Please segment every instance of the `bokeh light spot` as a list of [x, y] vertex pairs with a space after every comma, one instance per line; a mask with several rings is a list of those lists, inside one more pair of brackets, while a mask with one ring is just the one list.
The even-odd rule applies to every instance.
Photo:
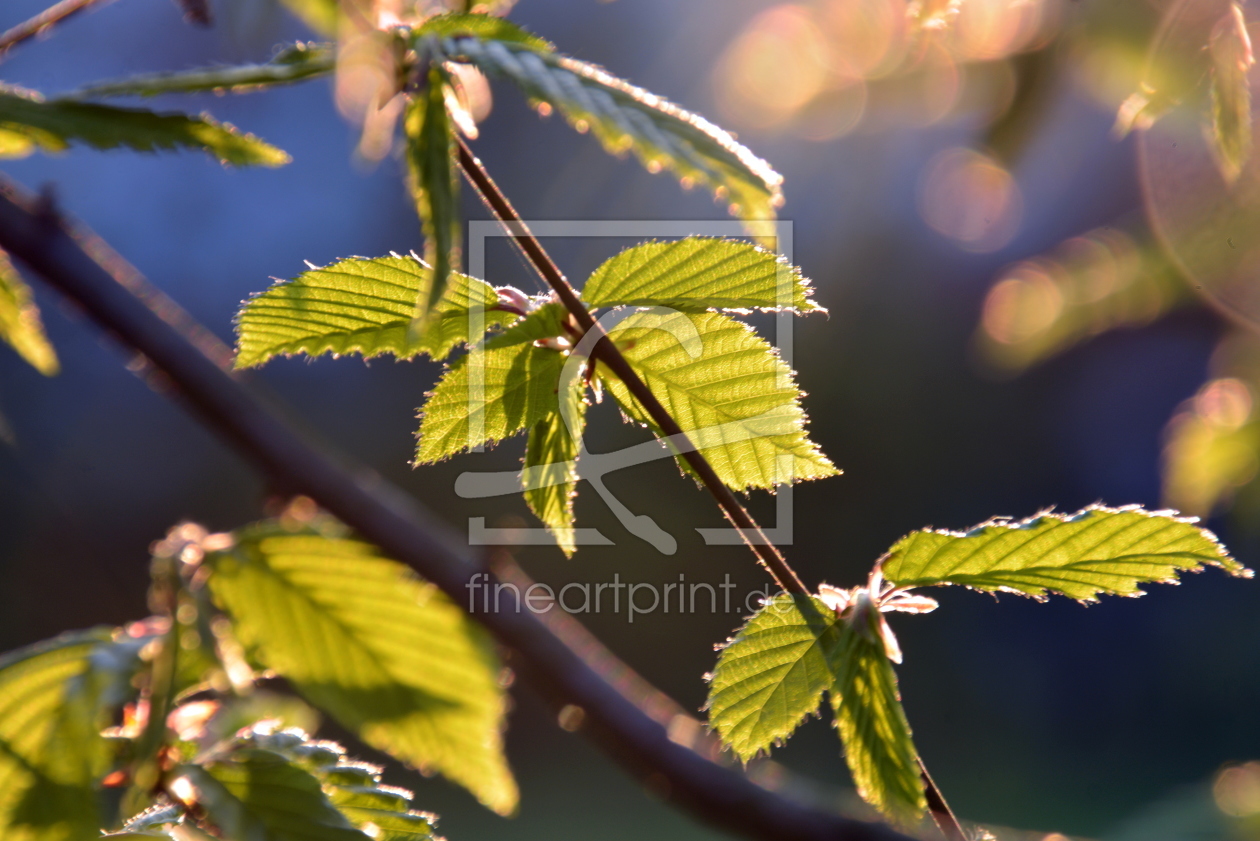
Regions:
[[1017, 230], [1022, 214], [1022, 198], [1018, 187], [1010, 173], [991, 157], [963, 148], [953, 148], [940, 153], [929, 163], [921, 184], [919, 207], [923, 219], [933, 229], [954, 240], [964, 249], [977, 252], [994, 251], [1006, 245]]

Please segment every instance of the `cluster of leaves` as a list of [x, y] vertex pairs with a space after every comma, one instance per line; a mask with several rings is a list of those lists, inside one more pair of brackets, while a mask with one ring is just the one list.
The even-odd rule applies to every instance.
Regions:
[[[659, 431], [622, 382], [601, 365], [591, 369], [589, 340], [584, 342], [558, 302], [529, 300], [515, 290], [495, 290], [480, 280], [460, 275], [447, 287], [421, 334], [408, 330], [414, 300], [432, 289], [434, 273], [416, 257], [346, 260], [277, 285], [247, 302], [238, 316], [238, 366], [258, 365], [279, 354], [324, 352], [447, 357], [459, 342], [472, 343], [472, 350], [451, 363], [424, 405], [415, 462], [428, 464], [523, 431], [529, 432], [522, 481], [526, 501], [569, 553], [573, 552], [573, 505], [590, 375], [614, 396], [626, 417]], [[639, 375], [729, 487], [744, 490], [833, 475], [836, 470], [805, 435], [800, 394], [785, 363], [748, 326], [721, 311], [780, 310], [802, 313], [818, 310], [806, 279], [775, 255], [750, 244], [716, 239], [691, 238], [632, 246], [596, 269], [581, 291], [586, 306], [612, 310], [601, 321]], [[479, 333], [492, 326], [506, 327], [483, 341]]]
[[[517, 789], [501, 749], [506, 703], [497, 658], [485, 633], [441, 593], [363, 543], [347, 538], [336, 524], [313, 515], [313, 506], [300, 502], [282, 517], [227, 534], [209, 535], [194, 525], [179, 526], [155, 546], [153, 602], [163, 613], [128, 626], [69, 634], [10, 654], [0, 664], [0, 782], [0, 835], [37, 841], [93, 837], [100, 827], [119, 826], [119, 815], [140, 814], [124, 822], [116, 837], [304, 839], [430, 839], [434, 818], [413, 811], [410, 793], [380, 785], [380, 769], [346, 760], [339, 746], [311, 741], [288, 726], [313, 727], [319, 719], [311, 704], [369, 745], [414, 768], [444, 774], [501, 814], [516, 809]], [[282, 677], [299, 697], [281, 697], [257, 683], [261, 675]]]
[[912, 588], [957, 585], [983, 591], [1016, 593], [1041, 599], [1055, 593], [1086, 602], [1103, 594], [1140, 596], [1143, 582], [1175, 582], [1179, 573], [1215, 566], [1240, 577], [1252, 573], [1230, 557], [1211, 533], [1169, 513], [1094, 506], [1068, 516], [1045, 513], [1023, 521], [992, 520], [965, 532], [922, 530], [899, 540], [877, 563], [868, 585], [844, 592], [824, 586], [816, 598], [780, 596], [768, 601], [721, 650], [710, 684], [708, 707], [710, 724], [733, 751], [746, 761], [786, 739], [828, 696], [850, 770], [860, 795], [891, 819], [911, 823], [923, 814], [926, 804], [921, 771], [890, 659], [900, 660], [899, 650], [882, 614], [889, 611], [926, 612], [935, 603], [906, 593]]

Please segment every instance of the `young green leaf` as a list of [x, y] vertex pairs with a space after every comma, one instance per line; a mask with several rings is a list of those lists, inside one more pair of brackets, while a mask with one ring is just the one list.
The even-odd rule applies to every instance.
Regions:
[[557, 350], [536, 345], [535, 341], [559, 334], [558, 308], [546, 305], [479, 348], [451, 363], [423, 407], [416, 458], [416, 463], [429, 463], [447, 458], [465, 449], [501, 440], [533, 426], [559, 409], [559, 384], [566, 357]]
[[1252, 123], [1249, 72], [1255, 61], [1241, 3], [1234, 2], [1212, 30], [1208, 46], [1211, 59], [1212, 142], [1222, 174], [1229, 183], [1236, 180], [1250, 157], [1252, 149]]
[[1230, 556], [1212, 533], [1168, 512], [1149, 512], [1133, 505], [1114, 509], [1096, 505], [1071, 515], [1041, 514], [1023, 521], [991, 520], [965, 532], [923, 530], [911, 534], [895, 544], [881, 564], [884, 579], [903, 588], [948, 584], [964, 585], [978, 590], [1015, 592], [1039, 598], [1055, 592], [1081, 601], [1095, 601], [1099, 594], [1141, 595], [1140, 583], [1175, 583], [1179, 572], [1197, 572], [1205, 566], [1218, 566], [1234, 576], [1249, 577], [1253, 574]]
[[[803, 431], [806, 418], [799, 401], [802, 395], [792, 379], [792, 373], [768, 344], [746, 325], [719, 313], [658, 312], [646, 310], [628, 317], [612, 335], [640, 376], [714, 468], [723, 482], [733, 489], [761, 488], [835, 475], [838, 471]], [[601, 368], [600, 376], [627, 415], [661, 433], [619, 380]]]
[[31, 289], [23, 280], [5, 252], [0, 249], [0, 339], [7, 343], [24, 359], [46, 377], [59, 373], [59, 363], [54, 350], [45, 335], [38, 307], [34, 303]]
[[[900, 701], [895, 672], [876, 633], [861, 633], [846, 623], [841, 623], [840, 640], [830, 654], [834, 681], [829, 688], [829, 698], [844, 748], [845, 758], [859, 795], [888, 818], [905, 823], [912, 823], [921, 817], [926, 808], [925, 792], [910, 728]], [[870, 618], [878, 621], [878, 614], [869, 614]]]
[[427, 300], [433, 277], [430, 268], [413, 256], [393, 256], [370, 259], [352, 258], [305, 272], [293, 280], [277, 284], [248, 300], [237, 315], [238, 346], [235, 367], [244, 368], [260, 365], [281, 354], [361, 353], [366, 359], [388, 352], [403, 360], [422, 354], [443, 360], [458, 344], [481, 338], [470, 334], [479, 318], [484, 328], [506, 323], [515, 317], [498, 309], [498, 298], [494, 289], [482, 281], [463, 275], [453, 275], [431, 318], [417, 337], [409, 335], [409, 327], [419, 297]]
[[181, 793], [181, 799], [201, 814], [200, 822], [210, 825], [219, 837], [233, 839], [256, 839], [260, 841], [367, 841], [372, 837], [355, 827], [328, 799], [315, 776], [282, 755], [268, 750], [233, 745], [231, 749], [209, 759], [183, 766], [168, 785], [171, 790]]
[[113, 757], [110, 742], [99, 734], [109, 725], [114, 711], [133, 694], [130, 682], [139, 664], [138, 652], [145, 641], [123, 637], [116, 641], [107, 629], [71, 633], [10, 653], [0, 660], [0, 837], [17, 841], [73, 841], [97, 836], [100, 827], [112, 820], [102, 815], [97, 800], [98, 782], [108, 770]]
[[583, 300], [594, 306], [661, 306], [693, 313], [713, 309], [740, 310], [789, 310], [802, 313], [821, 309], [811, 298], [812, 290], [800, 271], [775, 254], [747, 243], [713, 238], [690, 237], [675, 242], [649, 242], [629, 248], [604, 263], [589, 278], [582, 291]]
[[559, 110], [578, 131], [592, 131], [608, 151], [619, 155], [632, 150], [652, 173], [667, 168], [675, 172], [686, 186], [701, 184], [730, 200], [730, 210], [746, 220], [769, 220], [775, 218], [775, 208], [782, 204], [781, 176], [728, 133], [703, 118], [607, 73], [602, 68], [526, 44], [461, 36], [443, 41], [443, 49], [451, 59], [470, 61], [488, 75], [509, 77], [531, 100]]
[[183, 71], [151, 73], [90, 84], [60, 98], [60, 100], [123, 96], [151, 96], [173, 93], [191, 93], [207, 91], [240, 93], [273, 86], [304, 81], [332, 73], [335, 67], [335, 47], [330, 44], [298, 42], [280, 50], [269, 62], [207, 67]]
[[488, 638], [455, 604], [400, 564], [380, 557], [372, 547], [357, 541], [289, 533], [265, 524], [240, 532], [233, 550], [208, 556], [211, 592], [232, 621], [238, 638], [261, 663], [287, 678], [304, 697], [358, 734], [363, 741], [421, 769], [437, 771], [470, 790], [487, 806], [503, 814], [515, 810], [517, 790], [501, 750], [505, 697], [497, 679], [499, 667]]
[[581, 366], [577, 366], [575, 382], [559, 384], [567, 402], [534, 424], [528, 436], [521, 479], [525, 500], [531, 510], [548, 528], [565, 554], [570, 557], [576, 550], [573, 526], [574, 522], [573, 506], [578, 478], [577, 463], [585, 421], [585, 384], [581, 377]]
[[407, 157], [413, 193], [424, 236], [426, 261], [433, 269], [434, 281], [430, 284], [427, 297], [419, 297], [414, 305], [417, 320], [426, 320], [445, 290], [451, 274], [459, 269], [461, 248], [458, 167], [455, 157], [455, 139], [445, 100], [446, 81], [442, 70], [435, 64], [429, 68], [427, 87], [409, 106], [405, 122], [408, 152]]
[[830, 659], [842, 633], [836, 614], [815, 598], [807, 602], [782, 593], [757, 612], [720, 651], [716, 667], [710, 678], [707, 706], [710, 725], [741, 760], [746, 761], [782, 742], [809, 716], [817, 713], [824, 690], [832, 685]]
[[242, 134], [230, 125], [219, 123], [206, 116], [192, 117], [182, 114], [161, 114], [141, 109], [120, 108], [69, 101], [45, 101], [38, 94], [0, 85], [0, 132], [25, 138], [28, 144], [10, 144], [0, 139], [0, 149], [12, 148], [11, 154], [27, 154], [36, 147], [53, 152], [65, 150], [74, 141], [99, 149], [126, 147], [143, 153], [186, 148], [204, 150], [225, 164], [277, 167], [291, 162], [288, 154], [250, 134]]
[[507, 19], [492, 14], [451, 12], [430, 17], [413, 30], [413, 43], [418, 43], [428, 35], [443, 38], [472, 37], [484, 40], [515, 43], [539, 51], [553, 51], [555, 46]]

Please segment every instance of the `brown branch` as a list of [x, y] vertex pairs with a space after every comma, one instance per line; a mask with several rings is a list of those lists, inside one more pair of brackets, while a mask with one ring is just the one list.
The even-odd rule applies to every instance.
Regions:
[[67, 18], [99, 2], [112, 2], [112, 0], [62, 0], [38, 14], [0, 34], [0, 61], [10, 48], [18, 43], [43, 32]]
[[756, 785], [744, 775], [714, 763], [672, 740], [666, 729], [598, 674], [589, 659], [614, 660], [606, 650], [581, 652], [553, 632], [531, 611], [481, 611], [465, 601], [474, 575], [493, 587], [497, 581], [483, 557], [474, 553], [447, 525], [373, 472], [319, 451], [145, 302], [132, 294], [107, 267], [92, 260], [83, 244], [92, 238], [5, 181], [0, 183], [0, 244], [78, 305], [124, 345], [145, 355], [168, 379], [177, 395], [209, 426], [229, 441], [251, 464], [292, 492], [306, 494], [392, 557], [407, 564], [469, 610], [512, 653], [511, 662], [546, 695], [584, 710], [585, 731], [638, 778], [667, 793], [670, 802], [712, 825], [738, 835], [770, 841], [913, 841], [883, 825], [858, 821], [801, 804]]
[[[463, 139], [459, 138], [459, 161], [465, 176], [540, 276], [548, 285], [584, 331], [596, 331], [600, 337], [592, 354], [618, 377], [666, 436], [678, 440], [687, 440], [684, 432], [669, 412], [659, 401], [606, 334], [551, 258]], [[739, 531], [745, 542], [781, 588], [797, 595], [811, 596], [810, 592], [779, 550], [766, 537], [757, 523], [718, 476], [703, 454], [693, 446], [682, 451], [681, 455], [694, 470], [729, 520]], [[931, 816], [949, 841], [965, 841], [965, 836], [957, 819], [920, 759], [920, 769]]]
[[[689, 440], [674, 418], [664, 407], [613, 343], [523, 220], [461, 137], [459, 143], [459, 161], [465, 176], [522, 251], [534, 269], [553, 291], [584, 332], [594, 332], [599, 337], [591, 355], [605, 365], [618, 377], [666, 437], [676, 441]], [[702, 453], [693, 446], [682, 448], [681, 456], [693, 470], [748, 546], [781, 589], [797, 595], [810, 596], [810, 592], [779, 550], [768, 539], [757, 523], [720, 478]]]

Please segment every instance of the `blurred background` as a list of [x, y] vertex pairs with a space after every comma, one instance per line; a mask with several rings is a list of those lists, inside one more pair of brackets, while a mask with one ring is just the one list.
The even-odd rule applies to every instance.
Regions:
[[[993, 516], [1133, 503], [1204, 515], [1244, 564], [1260, 565], [1260, 428], [1253, 411], [1260, 384], [1254, 261], [1260, 256], [1260, 174], [1250, 156], [1250, 112], [1231, 129], [1219, 110], [1248, 89], [1250, 8], [1212, 0], [815, 0], [793, 4], [749, 0], [522, 0], [510, 16], [574, 54], [727, 126], [783, 174], [794, 255], [829, 313], [796, 321], [793, 351], [814, 437], [845, 475], [796, 488], [790, 558], [807, 582], [854, 586], [894, 540], [919, 527], [964, 528]], [[947, 590], [938, 613], [893, 619], [907, 659], [899, 671], [908, 714], [926, 763], [962, 818], [1034, 831], [1116, 839], [1252, 837], [1260, 796], [1260, 751], [1260, 584], [1210, 571], [1141, 597], [1089, 606]], [[7, 350], [0, 354], [0, 650], [75, 628], [142, 617], [150, 544], [183, 518], [226, 530], [260, 517], [267, 490], [243, 461], [125, 367], [127, 355], [36, 281], [37, 296], [63, 371], [47, 380]], [[63, 204], [227, 343], [240, 300], [315, 263], [422, 248], [396, 154], [371, 163], [324, 80], [259, 95], [170, 99], [157, 107], [210, 112], [289, 151], [294, 163], [279, 170], [235, 171], [196, 155], [71, 152], [4, 162], [2, 170], [31, 189], [51, 183]], [[518, 684], [507, 744], [524, 793], [518, 818], [494, 817], [456, 787], [391, 768], [452, 839], [716, 837], [632, 782]], [[278, 360], [248, 378], [284, 402], [300, 425], [366, 462], [460, 527], [472, 515], [499, 527], [529, 522], [520, 497], [463, 501], [452, 492], [460, 472], [518, 467], [523, 439], [431, 468], [410, 468], [416, 409], [440, 370], [432, 362]], [[216, 0], [212, 29], [188, 26], [171, 0], [117, 0], [15, 50], [0, 67], [3, 80], [53, 94], [100, 78], [269, 57], [278, 43], [317, 36], [273, 0]], [[529, 219], [728, 219], [711, 197], [616, 158], [495, 82], [493, 107], [473, 147]], [[626, 532], [588, 488], [577, 499], [578, 525], [600, 528], [617, 545], [582, 548], [571, 561], [549, 546], [521, 549], [517, 559], [541, 581], [721, 581], [727, 573], [743, 592], [766, 583], [743, 548], [706, 546], [693, 529], [723, 525], [711, 500], [664, 460], [612, 474], [608, 486], [637, 513], [648, 513], [679, 539], [679, 553], [665, 557]], [[582, 617], [621, 657], [690, 710], [701, 706], [715, 645], [740, 623], [738, 613]], [[837, 736], [816, 720], [774, 755], [824, 798], [848, 803]], [[557, 238], [546, 243], [576, 281], [629, 241]], [[588, 445], [598, 452], [644, 439], [608, 402], [592, 409]], [[536, 281], [501, 240], [488, 253], [487, 280], [537, 292]], [[46, 0], [5, 0], [0, 30], [41, 11]], [[774, 498], [757, 494], [750, 507], [773, 524]], [[468, 217], [487, 216], [466, 194]]]

